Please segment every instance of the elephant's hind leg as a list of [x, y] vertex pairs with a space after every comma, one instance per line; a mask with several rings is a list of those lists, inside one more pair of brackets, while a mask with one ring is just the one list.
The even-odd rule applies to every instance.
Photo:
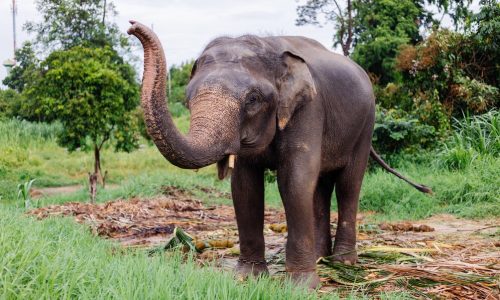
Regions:
[[356, 241], [356, 231], [357, 227], [356, 220], [360, 191], [368, 159], [369, 147], [368, 150], [358, 154], [352, 161], [353, 163], [342, 170], [339, 175], [336, 181], [335, 186], [338, 208], [338, 221], [333, 251], [333, 259], [348, 264], [353, 264], [357, 262]]
[[238, 276], [245, 278], [249, 275], [257, 275], [269, 273], [265, 261], [265, 247], [263, 231], [264, 217], [264, 169], [247, 162], [242, 158], [238, 158], [231, 178], [232, 194], [238, 228], [240, 245], [240, 257], [235, 270]]
[[333, 176], [325, 175], [319, 178], [314, 195], [314, 208], [315, 230], [315, 240], [316, 258], [329, 256], [332, 255], [332, 240], [331, 233], [330, 214], [331, 198], [334, 187], [334, 180]]

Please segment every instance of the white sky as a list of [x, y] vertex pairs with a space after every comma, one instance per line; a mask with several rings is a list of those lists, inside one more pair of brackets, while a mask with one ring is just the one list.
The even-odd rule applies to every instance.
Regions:
[[[205, 45], [212, 39], [221, 35], [236, 36], [249, 33], [261, 35], [303, 35], [317, 40], [328, 48], [332, 46], [333, 29], [327, 27], [321, 28], [309, 25], [305, 26], [295, 26], [297, 0], [196, 0], [113, 0], [119, 15], [114, 19], [124, 33], [129, 26], [128, 20], [133, 19], [148, 25], [152, 24], [162, 43], [165, 51], [168, 64], [177, 64], [197, 57]], [[11, 6], [12, 0], [0, 0], [0, 58], [1, 62], [13, 56], [13, 47]], [[17, 0], [17, 43], [18, 47], [30, 37], [22, 29], [22, 25], [27, 21], [38, 20], [42, 17], [36, 10], [34, 0]], [[0, 82], [5, 77], [6, 71], [4, 67], [0, 65]], [[142, 56], [142, 49], [136, 49], [134, 54]]]

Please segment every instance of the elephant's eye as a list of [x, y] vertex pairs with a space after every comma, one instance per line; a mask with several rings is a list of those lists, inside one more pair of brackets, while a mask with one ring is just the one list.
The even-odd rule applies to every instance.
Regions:
[[249, 105], [256, 103], [260, 101], [261, 97], [260, 93], [253, 91], [255, 92], [252, 92], [247, 95], [246, 104]]

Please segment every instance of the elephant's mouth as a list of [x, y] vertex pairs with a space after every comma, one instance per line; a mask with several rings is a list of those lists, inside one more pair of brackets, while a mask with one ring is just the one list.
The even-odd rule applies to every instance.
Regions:
[[225, 155], [223, 159], [217, 162], [218, 176], [220, 180], [224, 179], [225, 178], [231, 173], [232, 169], [234, 169], [236, 160], [236, 155], [232, 154], [228, 155]]

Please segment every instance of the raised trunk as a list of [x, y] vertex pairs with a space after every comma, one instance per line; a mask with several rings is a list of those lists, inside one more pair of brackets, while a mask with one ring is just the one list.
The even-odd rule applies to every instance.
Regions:
[[231, 145], [237, 138], [237, 132], [239, 109], [237, 102], [224, 94], [220, 89], [215, 87], [207, 88], [198, 93], [195, 98], [191, 100], [191, 123], [189, 133], [185, 136], [180, 133], [175, 126], [166, 104], [166, 63], [163, 50], [159, 39], [149, 28], [135, 21], [131, 21], [132, 26], [127, 32], [136, 36], [141, 42], [144, 48], [144, 70], [141, 97], [141, 104], [144, 111], [146, 125], [148, 133], [152, 138], [162, 155], [173, 164], [182, 168], [196, 169], [220, 161], [226, 154], [232, 154]]

